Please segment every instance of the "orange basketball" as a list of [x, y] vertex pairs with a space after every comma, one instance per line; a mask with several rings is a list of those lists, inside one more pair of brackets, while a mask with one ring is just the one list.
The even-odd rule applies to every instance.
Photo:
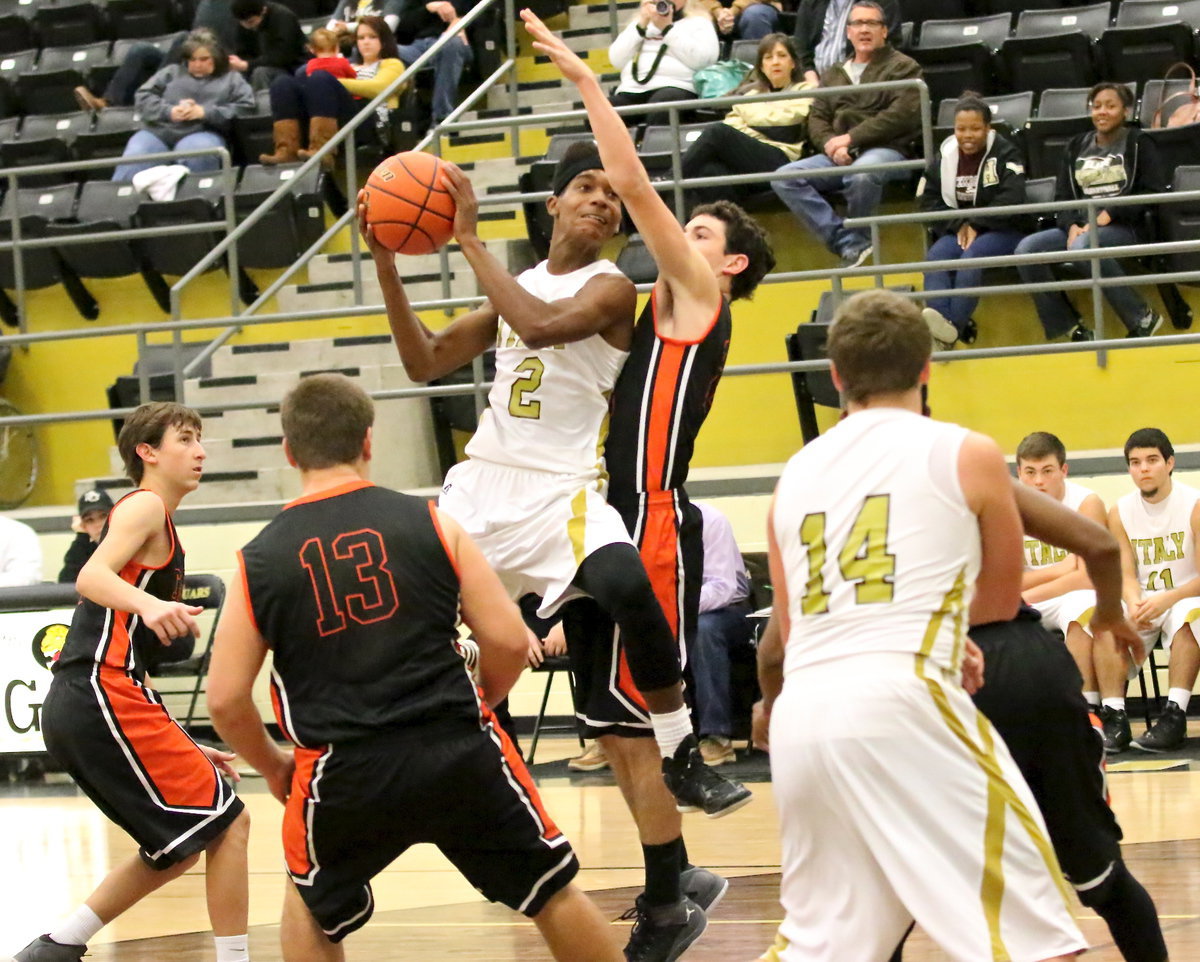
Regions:
[[371, 173], [365, 188], [367, 195], [367, 221], [373, 228], [375, 236], [386, 248], [399, 253], [414, 255], [428, 254], [440, 248], [451, 238], [455, 209], [454, 202], [444, 185], [442, 160], [426, 152], [408, 151], [387, 158]]

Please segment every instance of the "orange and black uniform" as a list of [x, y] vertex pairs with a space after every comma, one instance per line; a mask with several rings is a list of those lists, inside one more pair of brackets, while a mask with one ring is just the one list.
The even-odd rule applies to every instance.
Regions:
[[[732, 324], [728, 299], [722, 298], [704, 334], [693, 342], [667, 337], [656, 329], [656, 299], [653, 292], [634, 329], [630, 353], [613, 390], [609, 435], [605, 447], [605, 463], [610, 477], [608, 499], [621, 515], [640, 554], [656, 596], [678, 641], [681, 662], [686, 664], [686, 643], [693, 637], [697, 621], [703, 561], [702, 520], [684, 490], [696, 437], [708, 414], [728, 353]], [[590, 737], [606, 733], [647, 734], [627, 705], [631, 701], [643, 708], [644, 703], [633, 684], [619, 636], [594, 606], [583, 603], [563, 615], [569, 641], [580, 639], [585, 643], [569, 645], [581, 703], [578, 712]]]
[[[77, 606], [42, 712], [42, 728], [47, 748], [104, 813], [139, 842], [141, 858], [153, 868], [164, 869], [209, 845], [244, 808], [218, 770], [163, 707], [161, 697], [146, 682], [146, 657], [161, 643], [136, 614], [105, 608], [84, 597]], [[169, 515], [166, 522], [172, 553], [164, 565], [154, 568], [131, 561], [118, 573], [123, 580], [162, 600], [180, 601], [184, 576], [184, 553]], [[124, 499], [112, 509], [115, 516]]]
[[295, 744], [296, 770], [284, 819], [283, 838], [288, 870], [309, 909], [328, 937], [337, 942], [365, 923], [373, 911], [370, 880], [414, 843], [433, 842], [485, 896], [532, 916], [577, 873], [578, 864], [569, 843], [544, 810], [522, 760], [484, 702], [456, 645], [460, 587], [454, 560], [444, 543], [433, 504], [360, 481], [354, 481], [291, 502], [240, 554], [249, 607], [256, 626], [273, 653], [272, 700], [280, 727]]

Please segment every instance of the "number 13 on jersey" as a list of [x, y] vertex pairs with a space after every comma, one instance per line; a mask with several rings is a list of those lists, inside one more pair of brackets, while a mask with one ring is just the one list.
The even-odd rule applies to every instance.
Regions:
[[[837, 568], [833, 574], [855, 585], [855, 604], [877, 604], [891, 602], [894, 592], [895, 555], [887, 551], [890, 495], [871, 495], [864, 500], [855, 518], [845, 542], [837, 553]], [[807, 514], [800, 525], [800, 540], [807, 549], [809, 573], [802, 605], [803, 615], [816, 615], [829, 612], [830, 593], [826, 589], [826, 564], [828, 551], [826, 529], [826, 513]]]

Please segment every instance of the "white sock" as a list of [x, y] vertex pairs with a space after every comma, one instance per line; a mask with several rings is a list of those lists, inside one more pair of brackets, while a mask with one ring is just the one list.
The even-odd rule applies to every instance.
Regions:
[[1113, 698], [1104, 698], [1102, 703], [1104, 707], [1109, 708], [1120, 711], [1125, 711], [1125, 697], [1115, 697]]
[[663, 758], [673, 758], [677, 749], [687, 736], [693, 734], [689, 711], [686, 705], [672, 712], [651, 715], [651, 721], [656, 741]]
[[47, 935], [52, 941], [65, 945], [85, 945], [97, 934], [104, 924], [91, 908], [85, 904], [79, 906], [71, 915], [66, 918]]
[[1175, 703], [1186, 713], [1190, 700], [1192, 694], [1190, 690], [1182, 688], [1169, 688], [1168, 700]]
[[1083, 694], [1087, 703], [1091, 706], [1095, 707], [1101, 704], [1100, 692], [1096, 691], [1084, 691]]
[[248, 945], [248, 935], [243, 935], [219, 937], [214, 935], [214, 943], [216, 951], [216, 962], [249, 962]]

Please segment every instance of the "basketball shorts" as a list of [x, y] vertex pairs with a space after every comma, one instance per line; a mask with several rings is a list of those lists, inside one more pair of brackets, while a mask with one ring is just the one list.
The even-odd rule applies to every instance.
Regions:
[[456, 464], [447, 475], [438, 504], [467, 531], [498, 575], [514, 601], [532, 592], [543, 599], [538, 615], [549, 618], [563, 602], [583, 594], [571, 584], [579, 565], [589, 554], [610, 543], [630, 543], [629, 535], [618, 513], [606, 502], [605, 482], [598, 476], [580, 476], [514, 468], [474, 459]]
[[1176, 633], [1185, 625], [1193, 623], [1200, 619], [1200, 597], [1191, 597], [1177, 602], [1145, 628], [1138, 626], [1140, 635], [1148, 651], [1160, 638], [1163, 649], [1169, 651]]
[[1032, 960], [1079, 952], [1087, 948], [1067, 908], [1067, 891], [1035, 802], [1000, 738], [953, 678], [914, 655], [878, 654], [845, 658], [789, 673], [771, 715], [771, 769], [781, 820], [783, 921], [772, 957], [785, 962], [877, 962], [890, 956], [913, 919], [954, 961], [970, 962], [994, 958]]
[[1038, 602], [1032, 606], [1042, 615], [1043, 624], [1048, 628], [1058, 630], [1065, 635], [1071, 623], [1076, 622], [1086, 629], [1089, 623], [1096, 604], [1095, 592], [1089, 589], [1068, 592], [1057, 597]]
[[47, 749], [103, 813], [138, 842], [141, 859], [150, 867], [162, 871], [204, 848], [223, 833], [245, 807], [213, 764], [164, 708], [158, 695], [121, 671], [102, 666], [95, 677], [85, 665], [56, 673], [42, 708], [41, 723]]
[[985, 685], [972, 699], [999, 732], [1037, 801], [1062, 870], [1077, 889], [1085, 890], [1103, 879], [1120, 855], [1121, 830], [1109, 804], [1102, 733], [1093, 726], [1091, 713], [1081, 693], [1081, 679], [1074, 661], [1065, 646], [1032, 617], [1020, 617], [1013, 621], [982, 626], [971, 630], [971, 637], [985, 654]]
[[287, 869], [304, 902], [326, 935], [336, 943], [366, 923], [374, 910], [370, 880], [415, 843], [433, 843], [484, 896], [531, 917], [539, 913], [549, 898], [566, 886], [578, 872], [578, 862], [569, 843], [545, 811], [523, 761], [499, 727], [490, 722], [483, 731], [471, 726], [449, 728], [443, 724], [316, 749], [296, 748], [296, 771], [282, 826]]
[[[688, 645], [694, 640], [703, 564], [702, 519], [681, 490], [647, 493], [627, 504], [614, 502], [638, 550], [657, 598], [678, 641], [681, 664], [686, 671]], [[612, 734], [635, 738], [652, 735], [649, 713], [631, 677], [619, 629], [591, 599], [570, 604], [564, 611], [564, 626], [575, 684], [577, 716], [586, 739]]]

